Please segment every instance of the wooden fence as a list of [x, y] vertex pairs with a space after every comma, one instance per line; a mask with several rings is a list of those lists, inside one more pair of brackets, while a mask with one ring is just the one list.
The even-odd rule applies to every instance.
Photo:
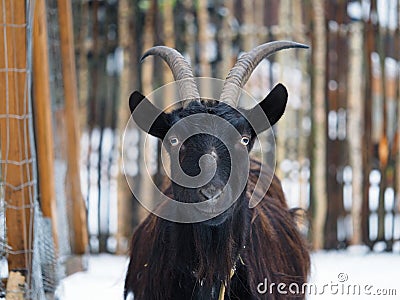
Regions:
[[[0, 298], [13, 299], [45, 299], [45, 293], [53, 294], [61, 277], [85, 267], [80, 255], [87, 254], [86, 211], [81, 193], [79, 159], [79, 138], [77, 128], [77, 108], [76, 77], [72, 25], [72, 11], [69, 1], [21, 0], [4, 0], [0, 5], [0, 106], [0, 264]], [[57, 92], [62, 93], [62, 98], [55, 96], [56, 83], [63, 88]], [[48, 9], [59, 12], [50, 24], [51, 16]], [[57, 68], [57, 61], [60, 65], [58, 78], [54, 78]], [[49, 35], [49, 27], [51, 32], [57, 31], [57, 37]], [[55, 51], [54, 42], [58, 47]], [[64, 172], [60, 166], [64, 165]]]
[[[73, 259], [87, 251], [126, 253], [133, 228], [146, 214], [129, 190], [121, 168], [121, 138], [129, 117], [128, 96], [136, 88], [146, 94], [172, 80], [171, 72], [159, 58], [149, 58], [140, 66], [139, 59], [144, 50], [159, 43], [176, 48], [190, 60], [196, 75], [224, 78], [240, 53], [270, 40], [290, 39], [310, 45], [310, 51], [292, 50], [274, 55], [260, 64], [245, 87], [255, 98], [260, 98], [279, 81], [289, 89], [289, 104], [284, 117], [275, 128], [277, 161], [276, 173], [280, 176], [290, 205], [305, 208], [309, 214], [308, 234], [314, 248], [334, 249], [363, 244], [377, 251], [400, 251], [400, 134], [400, 87], [399, 83], [400, 23], [400, 1], [347, 1], [231, 0], [220, 2], [181, 0], [95, 1], [63, 0], [10, 1], [3, 0], [0, 9], [0, 81], [0, 266], [7, 265], [7, 272], [1, 272], [0, 295], [17, 287], [17, 295], [38, 299], [55, 287], [58, 278], [54, 273], [62, 266], [67, 274], [83, 267], [82, 261]], [[144, 155], [137, 145], [144, 135], [137, 129], [129, 142], [129, 169], [125, 174], [133, 178], [136, 195], [148, 194], [142, 159]], [[156, 164], [154, 180], [158, 180], [161, 173], [160, 164]], [[51, 237], [44, 241], [41, 236]]]
[[[120, 138], [129, 116], [127, 102], [130, 92], [137, 89], [146, 94], [172, 79], [170, 71], [159, 58], [150, 58], [140, 65], [139, 59], [144, 50], [154, 45], [163, 44], [176, 48], [189, 58], [197, 75], [224, 78], [241, 51], [246, 51], [257, 45], [271, 40], [290, 39], [310, 45], [310, 51], [286, 51], [273, 56], [259, 66], [245, 87], [255, 97], [261, 98], [278, 80], [287, 85], [290, 93], [288, 110], [276, 129], [277, 145], [277, 173], [282, 177], [289, 203], [306, 208], [310, 216], [310, 237], [314, 248], [344, 248], [351, 244], [363, 244], [388, 250], [399, 247], [399, 194], [400, 180], [398, 174], [400, 169], [398, 128], [399, 118], [399, 1], [371, 1], [368, 7], [361, 1], [302, 1], [266, 0], [210, 2], [206, 1], [132, 1], [122, 0], [117, 2], [74, 2], [79, 92], [82, 111], [86, 112], [82, 118], [82, 130], [98, 144], [84, 151], [89, 170], [98, 174], [92, 187], [109, 177], [104, 171], [102, 160], [115, 163], [115, 151], [109, 151], [109, 156], [94, 155], [100, 159], [90, 162], [91, 152], [97, 153], [103, 147], [117, 149], [120, 145]], [[125, 254], [127, 243], [133, 228], [145, 214], [127, 188], [124, 177], [117, 178], [118, 198], [102, 198], [97, 188], [86, 196], [96, 198], [88, 212], [89, 218], [94, 218], [91, 235], [98, 251], [118, 251]], [[139, 162], [143, 154], [136, 148], [137, 156], [132, 160], [133, 178], [138, 195], [144, 185]], [[103, 207], [111, 207], [114, 217], [110, 217]], [[111, 239], [113, 247], [107, 247], [107, 236]], [[112, 140], [100, 137], [109, 136], [110, 130], [114, 136]], [[112, 186], [117, 181], [106, 179]], [[100, 229], [103, 221], [109, 224]], [[106, 206], [101, 201], [109, 201]], [[93, 208], [97, 213], [89, 213]], [[118, 217], [115, 221], [115, 209]]]

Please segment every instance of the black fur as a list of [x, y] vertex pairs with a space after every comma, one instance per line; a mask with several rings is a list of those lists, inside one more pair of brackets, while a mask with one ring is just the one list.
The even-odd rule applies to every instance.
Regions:
[[[181, 224], [164, 220], [154, 215], [149, 215], [136, 230], [132, 238], [130, 262], [125, 283], [125, 297], [129, 292], [133, 292], [136, 300], [169, 299], [217, 299], [222, 283], [226, 284], [225, 299], [298, 299], [303, 299], [304, 295], [281, 295], [275, 290], [272, 294], [262, 295], [257, 292], [257, 285], [266, 278], [269, 282], [302, 283], [306, 282], [309, 270], [309, 255], [307, 247], [297, 230], [295, 221], [286, 203], [279, 180], [274, 177], [271, 186], [259, 205], [252, 209], [248, 206], [251, 193], [260, 191], [254, 190], [261, 171], [259, 162], [251, 159], [248, 181], [244, 190], [239, 192], [240, 197], [231, 207], [220, 215], [210, 220], [193, 224]], [[164, 190], [165, 194], [176, 200], [184, 202], [200, 202], [206, 200], [204, 196], [225, 186], [231, 173], [231, 159], [227, 147], [231, 147], [236, 155], [249, 155], [257, 133], [265, 130], [277, 122], [282, 115], [286, 106], [287, 92], [283, 85], [278, 85], [257, 107], [250, 110], [237, 110], [224, 103], [215, 101], [191, 102], [188, 107], [175, 110], [168, 114], [156, 109], [144, 96], [136, 92], [130, 97], [130, 106], [134, 119], [142, 129], [163, 140], [170, 154], [178, 150], [178, 161], [171, 161], [171, 172], [173, 176], [178, 163], [186, 174], [194, 176], [200, 173], [199, 160], [204, 154], [213, 153], [216, 158], [217, 169], [210, 182], [200, 188], [187, 188], [167, 180]], [[234, 126], [241, 136], [251, 138], [249, 143], [246, 147], [235, 137], [226, 145], [219, 139], [209, 134], [197, 134], [184, 141], [178, 136], [185, 130], [190, 131], [195, 128], [203, 127], [206, 132], [217, 130], [223, 133], [226, 128], [210, 123], [192, 123], [177, 131], [169, 131], [172, 126], [185, 118], [200, 113], [219, 116]], [[151, 112], [148, 115], [160, 115], [153, 124], [148, 124], [146, 116], [135, 111], [140, 104]], [[228, 197], [235, 192], [235, 186], [227, 186], [228, 191], [222, 197]], [[245, 161], [238, 161], [237, 168], [245, 168]], [[270, 124], [260, 117], [260, 111], [268, 117]], [[167, 142], [175, 138], [174, 142], [181, 143], [178, 147]], [[234, 168], [231, 175], [240, 174]], [[231, 271], [234, 267], [236, 271], [231, 279]], [[247, 120], [252, 120], [253, 128]]]

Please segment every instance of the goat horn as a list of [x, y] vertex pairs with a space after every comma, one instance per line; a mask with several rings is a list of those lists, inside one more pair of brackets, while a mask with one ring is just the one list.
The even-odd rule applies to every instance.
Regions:
[[239, 58], [234, 66], [230, 71], [225, 81], [221, 94], [220, 99], [229, 104], [235, 107], [238, 99], [240, 90], [245, 84], [254, 70], [263, 59], [280, 50], [291, 48], [308, 48], [308, 46], [298, 43], [290, 41], [275, 41], [260, 45], [250, 51], [245, 53]]
[[178, 51], [172, 48], [164, 46], [155, 46], [146, 51], [141, 58], [141, 63], [148, 55], [153, 55], [161, 57], [168, 65], [172, 72], [175, 80], [177, 82], [181, 99], [184, 100], [183, 105], [185, 108], [189, 102], [193, 100], [200, 101], [200, 97], [190, 64], [187, 61]]

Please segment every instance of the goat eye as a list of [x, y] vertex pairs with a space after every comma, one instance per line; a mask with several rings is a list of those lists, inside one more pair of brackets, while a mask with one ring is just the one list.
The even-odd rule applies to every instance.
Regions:
[[249, 144], [250, 140], [250, 138], [246, 136], [242, 136], [241, 140], [240, 141], [241, 144], [245, 146], [247, 146]]
[[178, 138], [174, 137], [173, 137], [169, 139], [169, 141], [172, 146], [176, 146], [179, 142]]

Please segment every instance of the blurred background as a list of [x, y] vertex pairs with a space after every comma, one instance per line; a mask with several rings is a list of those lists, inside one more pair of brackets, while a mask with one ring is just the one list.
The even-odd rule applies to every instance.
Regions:
[[309, 45], [309, 50], [284, 50], [261, 62], [244, 88], [257, 99], [263, 98], [274, 85], [281, 81], [289, 90], [289, 100], [285, 115], [275, 127], [277, 163], [276, 172], [281, 179], [290, 207], [303, 207], [308, 213], [304, 231], [313, 250], [341, 250], [361, 246], [363, 253], [389, 253], [396, 258], [400, 252], [400, 79], [400, 0], [323, 1], [319, 0], [228, 0], [224, 1], [188, 0], [3, 0], [0, 6], [0, 258], [0, 300], [12, 286], [28, 298], [37, 299], [54, 293], [61, 278], [87, 268], [87, 254], [106, 253], [124, 255], [128, 252], [129, 240], [134, 228], [147, 213], [133, 197], [122, 171], [122, 155], [125, 159], [125, 174], [133, 178], [135, 193], [149, 197], [142, 157], [152, 156], [151, 174], [155, 182], [160, 182], [162, 174], [156, 142], [150, 142], [150, 153], [142, 153], [138, 143], [145, 137], [140, 130], [131, 133], [122, 154], [122, 139], [129, 116], [128, 99], [131, 92], [139, 89], [144, 95], [173, 80], [172, 73], [162, 59], [150, 57], [140, 64], [141, 53], [156, 44], [177, 48], [191, 64], [196, 76], [225, 78], [238, 56], [260, 44], [275, 40], [291, 40]]

